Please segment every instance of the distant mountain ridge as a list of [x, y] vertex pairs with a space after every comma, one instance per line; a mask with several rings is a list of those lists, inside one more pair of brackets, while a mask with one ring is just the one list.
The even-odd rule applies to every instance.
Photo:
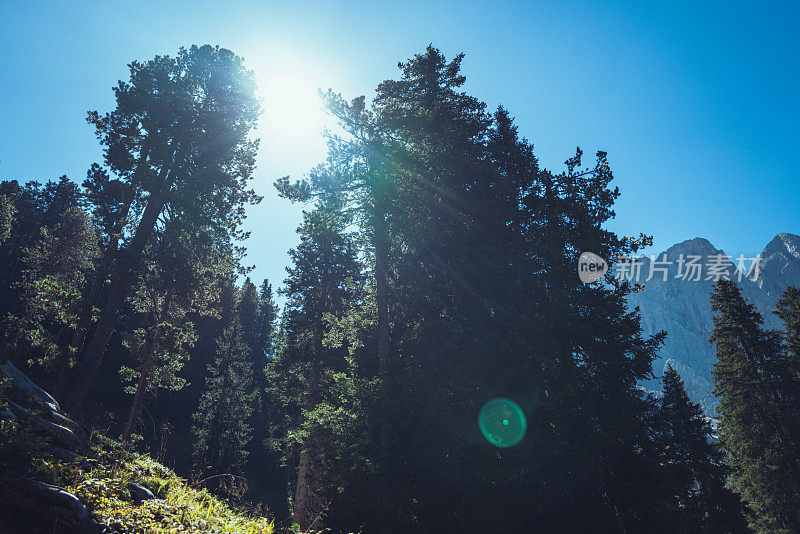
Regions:
[[[740, 284], [744, 297], [757, 308], [764, 318], [766, 327], [779, 328], [781, 323], [773, 313], [774, 304], [788, 286], [800, 286], [800, 236], [789, 233], [782, 233], [775, 236], [765, 247], [758, 262], [740, 261], [735, 257], [729, 259], [706, 239], [696, 238], [679, 243], [655, 256], [655, 263], [648, 257], [638, 258], [641, 264], [639, 278], [644, 284], [644, 289], [629, 296], [628, 303], [631, 308], [639, 306], [644, 333], [650, 335], [662, 330], [667, 332], [667, 338], [653, 366], [654, 374], [660, 378], [668, 361], [680, 373], [693, 400], [700, 403], [708, 415], [715, 415], [716, 400], [712, 393], [711, 371], [716, 358], [714, 348], [708, 341], [713, 327], [710, 299], [710, 295], [714, 281], [705, 279], [710, 272], [723, 273]], [[690, 257], [694, 264], [703, 265], [700, 280], [694, 280], [694, 273], [688, 265]], [[649, 380], [642, 385], [649, 389], [660, 390], [660, 380]], [[653, 276], [649, 281], [645, 281], [652, 268]]]

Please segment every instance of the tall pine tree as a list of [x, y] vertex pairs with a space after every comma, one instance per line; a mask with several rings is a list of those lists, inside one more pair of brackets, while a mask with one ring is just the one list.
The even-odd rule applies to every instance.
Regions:
[[672, 498], [666, 511], [665, 521], [669, 531], [720, 533], [749, 532], [740, 497], [726, 487], [727, 466], [723, 462], [723, 452], [717, 443], [713, 441], [711, 428], [704, 416], [700, 406], [689, 399], [680, 375], [668, 364], [663, 377], [663, 394], [656, 417], [657, 443], [661, 461], [664, 467], [665, 491]]
[[795, 401], [800, 383], [797, 360], [784, 349], [779, 332], [763, 330], [763, 317], [742, 297], [740, 288], [731, 280], [719, 280], [711, 297], [715, 323], [710, 341], [716, 345], [717, 360], [712, 374], [715, 386], [714, 394], [719, 398], [719, 435], [733, 469], [733, 483], [753, 512], [753, 525], [763, 532], [800, 532], [800, 524], [800, 421]]
[[[328, 161], [304, 183], [279, 182], [279, 190], [294, 199], [340, 197], [359, 225], [375, 301], [357, 327], [375, 334], [350, 336], [372, 341], [364, 353], [371, 355], [381, 384], [379, 406], [371, 425], [378, 430], [373, 459], [383, 479], [376, 492], [383, 509], [373, 512], [370, 524], [387, 532], [423, 526], [426, 530], [520, 531], [543, 527], [553, 530], [634, 530], [652, 527], [655, 516], [651, 506], [658, 467], [646, 418], [649, 407], [635, 383], [649, 375], [651, 362], [662, 336], [643, 338], [637, 313], [628, 311], [624, 298], [632, 288], [609, 279], [607, 285], [583, 286], [575, 276], [575, 258], [587, 249], [609, 258], [636, 251], [648, 238], [622, 238], [604, 228], [619, 192], [609, 186], [613, 176], [605, 153], [598, 152], [593, 166], [582, 167], [580, 151], [567, 161], [567, 171], [556, 174], [539, 168], [530, 143], [520, 138], [506, 110], [488, 114], [483, 103], [463, 91], [462, 56], [449, 61], [433, 46], [401, 65], [401, 78], [380, 83], [371, 107], [361, 97], [348, 102], [329, 92], [328, 104], [348, 135], [331, 139]], [[528, 437], [513, 449], [499, 454], [481, 440], [475, 421], [482, 404], [496, 395], [517, 399], [530, 420]], [[458, 500], [448, 498], [453, 487], [459, 487]]]
[[300, 244], [289, 253], [294, 264], [287, 268], [288, 276], [281, 291], [288, 299], [283, 319], [281, 344], [275, 361], [270, 364], [271, 388], [274, 399], [283, 404], [281, 420], [276, 422], [275, 438], [284, 455], [284, 460], [296, 474], [292, 499], [294, 521], [303, 529], [308, 528], [314, 517], [333, 496], [327, 485], [323, 459], [327, 453], [318, 433], [310, 429], [310, 420], [317, 406], [329, 398], [333, 373], [347, 369], [347, 350], [343, 347], [333, 348], [324, 344], [327, 328], [327, 316], [341, 316], [357, 294], [361, 271], [352, 237], [346, 233], [347, 219], [336, 204], [323, 204], [304, 215], [304, 221], [299, 230], [301, 238]]
[[176, 57], [158, 56], [144, 63], [131, 62], [129, 82], [120, 81], [114, 89], [117, 106], [111, 113], [89, 112], [88, 118], [105, 150], [105, 167], [121, 183], [122, 195], [93, 195], [94, 201], [109, 202], [114, 209], [106, 206], [99, 213], [110, 213], [129, 224], [124, 233], [109, 232], [110, 239], [105, 260], [106, 269], [98, 269], [98, 287], [111, 272], [107, 297], [97, 304], [87, 299], [86, 307], [97, 305], [102, 311], [94, 329], [75, 336], [75, 341], [82, 344], [81, 371], [73, 388], [70, 405], [74, 413], [80, 411], [100, 366], [144, 250], [163, 217], [178, 216], [189, 226], [201, 227], [227, 241], [245, 237], [241, 227], [246, 203], [256, 203], [261, 199], [247, 186], [255, 166], [256, 141], [249, 137], [260, 110], [252, 73], [244, 67], [242, 59], [228, 50], [206, 45], [180, 49]]
[[241, 474], [249, 453], [248, 447], [252, 434], [250, 419], [253, 412], [254, 397], [252, 370], [249, 348], [243, 341], [244, 334], [236, 314], [230, 314], [230, 319], [222, 334], [217, 340], [217, 351], [213, 362], [208, 366], [204, 389], [193, 417], [194, 423], [193, 431], [195, 436], [194, 457], [196, 468], [212, 470], [214, 474], [230, 473]]

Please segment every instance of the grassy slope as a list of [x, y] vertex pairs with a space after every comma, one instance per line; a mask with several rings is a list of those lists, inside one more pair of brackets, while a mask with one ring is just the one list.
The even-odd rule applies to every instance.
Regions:
[[[85, 470], [55, 460], [35, 459], [35, 468], [40, 478], [61, 486], [78, 497], [100, 522], [112, 526], [121, 533], [145, 533], [149, 534], [182, 532], [270, 534], [275, 531], [273, 523], [262, 517], [251, 517], [232, 511], [230, 507], [203, 489], [194, 488], [167, 468], [146, 456], [129, 452], [110, 440], [103, 438], [95, 438], [92, 445], [93, 455], [91, 469]], [[157, 498], [135, 504], [126, 488], [131, 481], [150, 489]]]

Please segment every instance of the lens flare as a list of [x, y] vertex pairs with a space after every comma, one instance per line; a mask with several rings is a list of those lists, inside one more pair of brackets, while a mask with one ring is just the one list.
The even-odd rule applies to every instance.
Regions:
[[497, 447], [506, 448], [515, 445], [521, 441], [526, 431], [526, 418], [521, 408], [513, 401], [503, 398], [496, 398], [487, 402], [480, 411], [478, 419], [480, 430], [487, 441]]

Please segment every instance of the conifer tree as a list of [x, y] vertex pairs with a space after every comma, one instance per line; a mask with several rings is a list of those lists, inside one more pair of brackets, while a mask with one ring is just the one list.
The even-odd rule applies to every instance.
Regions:
[[[291, 199], [343, 197], [343, 206], [356, 217], [367, 254], [374, 304], [360, 309], [375, 312], [355, 326], [371, 344], [367, 351], [380, 378], [380, 406], [373, 414], [372, 427], [379, 429], [373, 459], [383, 481], [375, 491], [383, 509], [372, 516], [386, 533], [413, 527], [423, 517], [426, 530], [521, 531], [544, 526], [552, 530], [635, 530], [654, 525], [653, 485], [630, 483], [656, 477], [658, 468], [645, 417], [650, 408], [635, 384], [650, 374], [652, 359], [663, 335], [643, 338], [637, 313], [627, 310], [625, 298], [631, 287], [611, 280], [604, 286], [585, 287], [575, 276], [574, 259], [585, 249], [609, 258], [635, 251], [649, 241], [647, 237], [622, 238], [604, 228], [619, 192], [608, 187], [613, 177], [605, 152], [598, 152], [594, 165], [582, 167], [580, 150], [567, 161], [567, 171], [557, 174], [539, 168], [530, 143], [519, 137], [507, 111], [488, 114], [483, 103], [463, 91], [462, 55], [449, 61], [432, 46], [401, 65], [401, 77], [380, 83], [371, 107], [360, 97], [349, 102], [328, 92], [328, 107], [339, 118], [348, 137], [331, 139], [328, 162], [311, 174], [309, 183], [278, 182], [279, 190]], [[496, 395], [518, 398], [529, 417], [529, 437], [507, 454], [498, 454], [470, 432], [482, 404]], [[443, 497], [456, 485], [461, 499], [456, 504]]]
[[257, 330], [258, 334], [256, 348], [258, 359], [253, 360], [263, 364], [267, 364], [265, 358], [271, 356], [273, 353], [275, 337], [276, 322], [278, 318], [278, 307], [275, 302], [273, 295], [273, 289], [271, 284], [266, 278], [261, 285], [259, 295], [259, 305], [257, 325]]
[[[260, 110], [252, 73], [244, 67], [242, 59], [228, 50], [206, 45], [180, 50], [175, 57], [159, 56], [145, 63], [131, 62], [129, 82], [120, 82], [114, 89], [117, 106], [115, 110], [104, 115], [90, 111], [87, 119], [96, 129], [98, 139], [105, 148], [105, 169], [120, 183], [114, 194], [99, 194], [111, 183], [98, 168], [91, 169], [88, 182], [95, 183], [92, 199], [97, 202], [110, 202], [97, 212], [110, 225], [109, 246], [105, 251], [107, 267], [98, 270], [98, 287], [111, 272], [107, 297], [98, 306], [102, 311], [90, 336], [76, 335], [75, 340], [83, 341], [82, 370], [71, 395], [71, 410], [79, 412], [98, 370], [143, 253], [159, 223], [165, 217], [179, 216], [187, 226], [202, 227], [224, 241], [234, 241], [247, 235], [241, 229], [245, 205], [261, 199], [247, 187], [253, 173], [257, 142], [249, 137]], [[124, 233], [116, 232], [118, 220], [128, 225]]]
[[216, 474], [228, 473], [241, 474], [249, 453], [248, 446], [253, 431], [249, 421], [253, 411], [252, 366], [247, 345], [243, 341], [243, 332], [236, 317], [217, 341], [217, 352], [213, 363], [208, 367], [205, 388], [193, 417], [195, 424], [192, 430], [195, 436], [194, 455], [195, 464], [198, 468], [211, 470]]
[[346, 347], [331, 348], [324, 343], [327, 327], [326, 316], [342, 316], [347, 305], [356, 297], [361, 271], [352, 237], [345, 233], [347, 219], [335, 205], [321, 205], [305, 215], [300, 231], [301, 243], [289, 253], [294, 264], [287, 268], [288, 276], [281, 291], [288, 299], [283, 319], [281, 344], [276, 360], [269, 365], [271, 397], [282, 404], [282, 419], [276, 422], [276, 444], [283, 452], [285, 462], [297, 471], [292, 499], [294, 521], [303, 529], [308, 528], [314, 516], [330, 493], [325, 487], [325, 473], [321, 459], [331, 451], [320, 439], [320, 434], [309, 430], [309, 421], [317, 407], [329, 397], [333, 373], [347, 369]]
[[687, 395], [684, 384], [677, 372], [668, 364], [663, 377], [663, 394], [656, 417], [657, 443], [664, 469], [666, 489], [673, 499], [667, 511], [665, 523], [670, 531], [718, 533], [748, 532], [744, 509], [739, 497], [726, 487], [727, 468], [723, 462], [723, 453], [712, 437], [711, 427], [705, 418], [699, 404], [692, 402]]
[[[740, 288], [731, 280], [719, 280], [711, 297], [715, 323], [710, 341], [716, 345], [717, 360], [712, 374], [715, 386], [714, 394], [719, 398], [719, 435], [733, 470], [733, 484], [753, 512], [753, 525], [761, 532], [800, 532], [800, 452], [798, 448], [798, 433], [800, 426], [796, 404], [798, 384], [797, 360], [783, 348], [779, 332], [763, 330], [763, 317], [742, 297]], [[779, 306], [779, 313], [785, 313], [787, 307]]]
[[253, 429], [246, 468], [249, 477], [248, 484], [253, 495], [276, 495], [275, 484], [281, 483], [276, 477], [276, 465], [278, 460], [269, 439], [269, 403], [267, 397], [267, 388], [266, 369], [270, 353], [277, 310], [273, 298], [271, 286], [267, 280], [263, 281], [260, 292], [248, 277], [240, 290], [240, 297], [237, 309], [237, 316], [243, 327], [243, 340], [248, 349], [248, 358], [252, 365], [253, 373], [253, 411], [250, 423]]
[[258, 290], [248, 276], [239, 291], [239, 302], [237, 308], [237, 314], [242, 328], [243, 336], [243, 340], [250, 349], [253, 354], [258, 350], [257, 346], [258, 342], [259, 327], [258, 323], [259, 319], [259, 310], [260, 304]]
[[800, 365], [800, 290], [796, 287], [791, 286], [786, 289], [776, 305], [776, 315], [780, 318], [784, 325], [785, 345], [789, 357]]

